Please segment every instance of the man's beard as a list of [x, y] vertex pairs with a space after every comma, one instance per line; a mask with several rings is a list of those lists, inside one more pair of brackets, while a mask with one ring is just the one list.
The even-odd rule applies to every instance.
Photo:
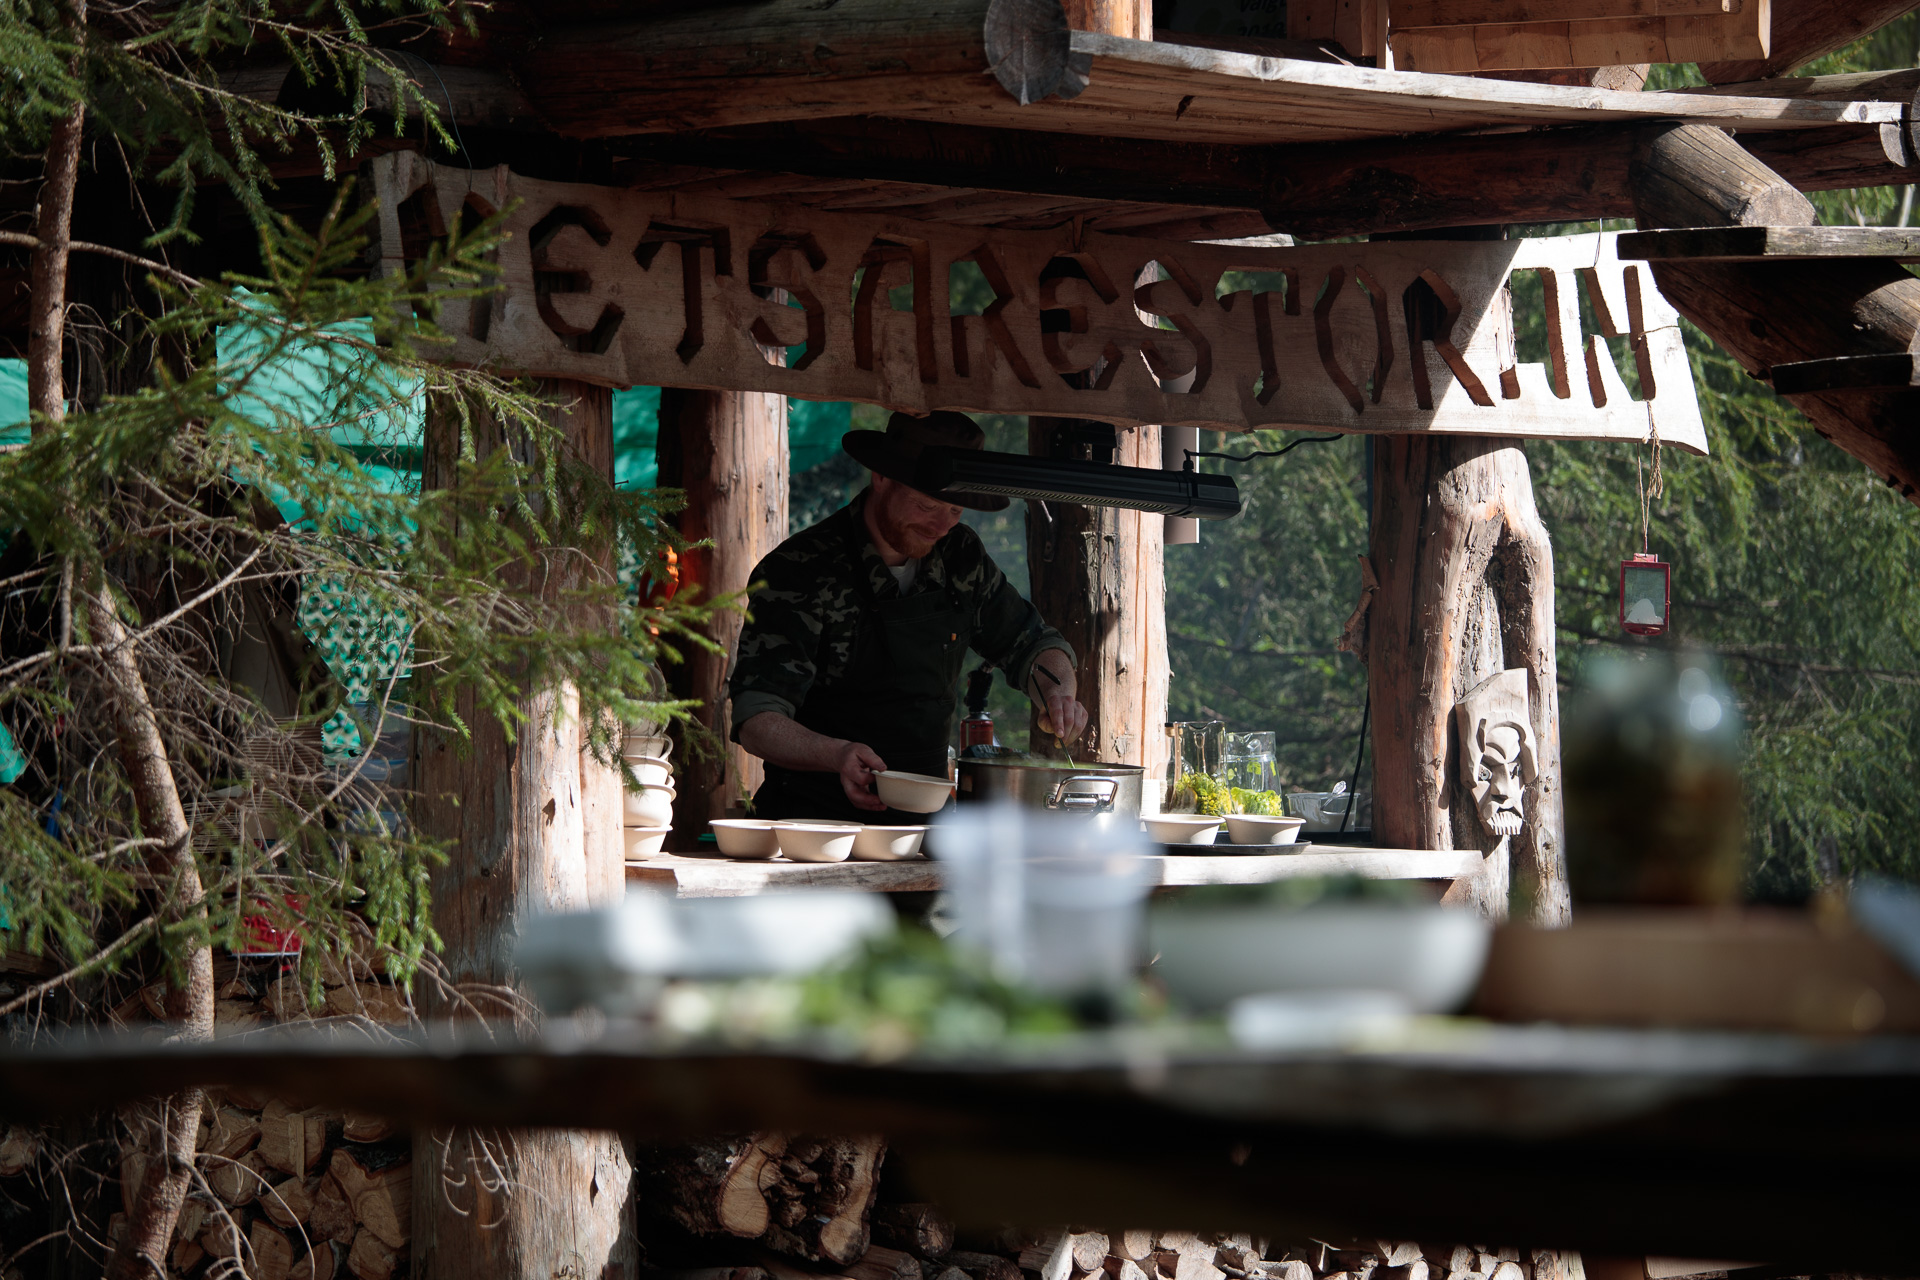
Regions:
[[938, 540], [894, 518], [888, 510], [883, 508], [875, 513], [875, 521], [881, 535], [890, 546], [912, 559], [923, 558], [933, 550]]

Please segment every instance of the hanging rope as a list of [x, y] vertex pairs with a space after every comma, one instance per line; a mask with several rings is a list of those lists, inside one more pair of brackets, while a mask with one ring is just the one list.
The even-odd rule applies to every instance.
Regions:
[[1648, 442], [1651, 448], [1652, 474], [1651, 484], [1648, 483], [1640, 460], [1636, 455], [1636, 474], [1640, 498], [1640, 516], [1643, 539], [1643, 553], [1651, 551], [1649, 530], [1651, 501], [1663, 496], [1664, 484], [1661, 463], [1661, 445], [1657, 426], [1651, 426]]

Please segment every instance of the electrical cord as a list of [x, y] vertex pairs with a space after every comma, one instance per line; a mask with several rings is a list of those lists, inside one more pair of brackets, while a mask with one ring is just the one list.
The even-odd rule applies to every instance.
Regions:
[[1345, 438], [1339, 434], [1321, 437], [1306, 437], [1294, 441], [1277, 450], [1254, 450], [1243, 454], [1185, 449], [1186, 469], [1193, 470], [1195, 458], [1214, 458], [1238, 463], [1264, 457], [1279, 457], [1302, 445], [1335, 441]]
[[1343, 834], [1348, 831], [1350, 822], [1358, 803], [1357, 784], [1358, 775], [1365, 751], [1367, 730], [1370, 717], [1371, 690], [1369, 686], [1363, 708], [1363, 712], [1355, 761], [1348, 785], [1346, 805], [1340, 829]]
[[[1185, 470], [1196, 471], [1195, 460], [1199, 458], [1215, 458], [1230, 462], [1243, 463], [1259, 458], [1283, 456], [1301, 445], [1332, 442], [1345, 438], [1338, 434], [1320, 437], [1305, 437], [1295, 440], [1276, 450], [1252, 450], [1242, 454], [1185, 449]], [[1370, 719], [1371, 690], [1369, 686], [1364, 705], [1355, 760], [1347, 789], [1347, 800], [1340, 828], [1341, 834], [1347, 832], [1357, 805], [1357, 780], [1365, 752], [1367, 731]]]

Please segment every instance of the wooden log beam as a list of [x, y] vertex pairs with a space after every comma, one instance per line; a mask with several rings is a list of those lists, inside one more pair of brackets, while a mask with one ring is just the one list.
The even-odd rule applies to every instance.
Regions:
[[1694, 262], [1709, 260], [1751, 262], [1843, 258], [1887, 258], [1905, 263], [1920, 262], [1920, 229], [1872, 226], [1786, 226], [1717, 227], [1631, 233], [1620, 238], [1617, 255], [1624, 259]]
[[1059, 0], [938, 0], [918, 5], [889, 0], [846, 0], [825, 6], [814, 0], [769, 0], [748, 8], [699, 9], [619, 22], [556, 27], [535, 38], [520, 63], [520, 77], [536, 107], [556, 130], [576, 138], [694, 128], [716, 123], [829, 116], [956, 105], [995, 95], [1025, 104], [1056, 94], [1073, 95], [1084, 85], [1085, 61], [1070, 56], [1068, 20]]
[[[1907, 352], [1920, 328], [1920, 282], [1893, 260], [1839, 260], [1817, 262], [1656, 264], [1652, 267], [1662, 295], [1758, 377], [1765, 378], [1772, 366], [1838, 357]], [[1634, 158], [1631, 184], [1642, 229], [1712, 225], [1812, 224], [1812, 208], [1779, 176], [1718, 130], [1673, 125], [1648, 129]], [[1863, 390], [1789, 396], [1822, 435], [1860, 459], [1910, 500], [1920, 501], [1920, 443], [1911, 426], [1920, 410], [1920, 390]]]
[[[1267, 228], [1313, 238], [1477, 224], [1631, 217], [1627, 170], [1640, 125], [1615, 125], [1496, 134], [1269, 147], [1098, 137], [898, 119], [864, 117], [622, 139], [616, 179], [644, 183], [664, 164], [837, 178], [922, 183], [953, 188], [1258, 211]], [[1910, 183], [1915, 180], [1899, 125], [1842, 125], [1808, 130], [1770, 130], [1742, 135], [1742, 142], [1793, 185], [1807, 191]]]
[[[1085, 739], [1073, 747], [1074, 758], [1142, 766], [1154, 775], [1165, 760], [1162, 748], [1170, 674], [1165, 627], [1164, 520], [1159, 514], [1111, 508], [1028, 503], [1028, 556], [1030, 597], [1042, 616], [1064, 633], [1078, 657], [1078, 696], [1090, 714]], [[1149, 0], [1070, 0], [1077, 28], [1151, 40], [1152, 13]], [[1143, 424], [1118, 430], [1112, 461], [1128, 467], [1161, 466], [1161, 426]], [[1037, 457], [1049, 454], [1059, 433], [1072, 427], [1061, 420], [1031, 417], [1029, 451]], [[1033, 749], [1045, 748], [1037, 708], [1030, 717]]]
[[[520, 978], [512, 957], [519, 923], [531, 914], [584, 910], [617, 902], [624, 889], [619, 850], [617, 791], [610, 806], [605, 771], [584, 776], [577, 716], [568, 714], [566, 689], [535, 690], [521, 702], [524, 725], [514, 741], [465, 689], [455, 695], [475, 739], [464, 755], [445, 739], [423, 741], [416, 756], [416, 821], [424, 834], [450, 842], [449, 857], [432, 875], [433, 920], [452, 982], [512, 988]], [[502, 1135], [462, 1129], [416, 1135], [414, 1165], [435, 1173], [411, 1201], [412, 1274], [425, 1280], [478, 1275], [524, 1280], [552, 1275], [554, 1258], [572, 1258], [588, 1274], [633, 1273], [640, 1263], [627, 1188], [633, 1174], [618, 1133], [551, 1130]], [[611, 472], [611, 403], [607, 389], [569, 381], [541, 384], [550, 419], [579, 454]], [[428, 488], [445, 484], [463, 449], [451, 412], [429, 407], [423, 481]], [[444, 984], [425, 997], [428, 1017], [451, 1019], [473, 1010]], [[479, 425], [466, 443], [484, 449], [511, 447], [504, 434]], [[563, 593], [573, 581], [557, 573], [539, 588]]]
[[1916, 0], [1796, 0], [1774, 6], [1768, 55], [1760, 59], [1701, 63], [1698, 68], [1705, 79], [1715, 85], [1777, 77], [1857, 40], [1916, 7]]
[[[691, 541], [712, 544], [690, 548], [680, 560], [682, 583], [706, 599], [747, 588], [754, 566], [788, 536], [788, 451], [786, 398], [762, 392], [704, 391], [669, 388], [662, 390], [659, 437], [660, 485], [684, 490], [688, 504], [677, 518], [681, 532]], [[730, 728], [726, 684], [729, 656], [735, 649], [744, 617], [738, 610], [717, 614], [706, 633], [719, 647], [719, 653], [687, 647], [684, 662], [668, 669], [669, 683], [677, 696], [699, 700], [698, 719], [711, 736], [692, 734], [676, 726], [678, 786], [671, 848], [689, 852], [710, 821], [757, 789], [764, 776], [762, 762], [727, 741]]]
[[[1410, 848], [1478, 850], [1486, 854], [1476, 874], [1457, 881], [1447, 896], [1494, 918], [1505, 918], [1510, 895], [1529, 923], [1563, 927], [1571, 917], [1564, 867], [1551, 543], [1534, 503], [1526, 455], [1519, 446], [1485, 438], [1383, 437], [1376, 441], [1372, 562], [1380, 585], [1369, 611], [1367, 653], [1373, 729], [1375, 839]], [[1453, 710], [1466, 692], [1494, 673], [1525, 668], [1538, 772], [1524, 794], [1525, 827], [1509, 846], [1486, 835], [1461, 779]]]

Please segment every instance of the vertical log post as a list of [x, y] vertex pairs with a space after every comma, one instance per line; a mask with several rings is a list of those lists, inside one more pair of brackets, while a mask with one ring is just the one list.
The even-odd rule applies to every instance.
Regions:
[[[1456, 883], [1447, 896], [1497, 920], [1507, 915], [1510, 883], [1529, 923], [1558, 927], [1570, 919], [1564, 868], [1551, 545], [1535, 507], [1526, 457], [1519, 446], [1474, 436], [1379, 436], [1375, 450], [1375, 501], [1371, 559], [1379, 584], [1368, 619], [1368, 660], [1373, 726], [1375, 839], [1384, 846], [1429, 849], [1476, 848], [1488, 854], [1482, 874]], [[1539, 773], [1525, 793], [1526, 826], [1512, 842], [1511, 859], [1482, 828], [1460, 776], [1452, 710], [1463, 694], [1491, 674], [1525, 666]]]
[[[425, 833], [452, 841], [451, 858], [432, 875], [433, 924], [445, 943], [444, 958], [454, 981], [518, 987], [512, 952], [520, 922], [531, 915], [579, 910], [615, 902], [624, 888], [619, 839], [618, 775], [609, 805], [605, 770], [583, 768], [576, 698], [565, 688], [531, 691], [521, 705], [527, 721], [514, 741], [466, 695], [457, 700], [474, 739], [465, 755], [445, 740], [422, 736], [416, 760], [417, 820]], [[482, 1275], [511, 1280], [543, 1280], [554, 1275], [634, 1275], [640, 1263], [628, 1187], [633, 1173], [621, 1137], [609, 1132], [459, 1130], [416, 1134], [412, 1274], [420, 1280], [448, 1280]], [[611, 466], [611, 400], [605, 388], [554, 380], [541, 388], [570, 445], [597, 465]], [[429, 410], [424, 484], [445, 484], [452, 461], [448, 423]], [[428, 1017], [459, 1017], [463, 1011], [437, 992], [427, 992]], [[547, 581], [546, 590], [564, 591], [570, 582]]]
[[[1089, 710], [1088, 734], [1076, 752], [1105, 762], [1142, 765], [1155, 772], [1162, 764], [1169, 674], [1165, 619], [1163, 517], [1156, 514], [1072, 506], [1051, 508], [1051, 523], [1029, 503], [1028, 542], [1030, 598], [1048, 622], [1061, 630], [1078, 655], [1080, 699]], [[1139, 39], [1152, 39], [1151, 0], [1065, 0], [1063, 6], [1070, 28]], [[1162, 465], [1160, 427], [1121, 428], [1116, 463], [1155, 469]], [[1048, 454], [1062, 420], [1037, 418], [1031, 422], [1029, 449], [1036, 456]], [[1035, 712], [1033, 737], [1036, 748], [1042, 745]]]
[[[660, 485], [684, 489], [687, 503], [679, 528], [689, 540], [711, 540], [712, 546], [690, 550], [681, 561], [682, 584], [697, 586], [703, 599], [746, 589], [754, 566], [787, 537], [789, 454], [785, 397], [766, 393], [697, 391], [669, 388], [662, 390], [659, 439]], [[678, 787], [671, 848], [687, 851], [707, 828], [708, 821], [756, 790], [764, 776], [761, 762], [727, 741], [730, 726], [726, 689], [729, 666], [744, 619], [738, 610], [717, 615], [707, 633], [721, 652], [688, 651], [685, 663], [666, 672], [675, 695], [700, 701], [698, 715], [720, 750], [705, 755], [680, 732]]]
[[[1090, 712], [1086, 737], [1074, 747], [1075, 757], [1158, 768], [1164, 735], [1169, 671], [1165, 623], [1162, 517], [1156, 514], [1072, 505], [1029, 503], [1028, 522], [1030, 597], [1044, 619], [1061, 631], [1078, 656], [1079, 699]], [[1161, 461], [1160, 427], [1121, 428], [1115, 462], [1125, 466], [1158, 467]], [[1036, 457], [1050, 454], [1059, 430], [1070, 429], [1071, 420], [1033, 417], [1028, 448]], [[1038, 711], [1032, 713], [1034, 748], [1052, 745], [1038, 731]]]
[[[1658, 263], [1651, 269], [1663, 296], [1755, 376], [1765, 378], [1774, 364], [1843, 356], [1908, 351], [1920, 326], [1920, 282], [1893, 259], [1829, 259], [1818, 261], [1758, 263]], [[1649, 127], [1636, 150], [1629, 171], [1638, 225], [1643, 229], [1724, 225], [1810, 225], [1817, 221], [1813, 206], [1803, 195], [1718, 128], [1686, 125]], [[1920, 502], [1920, 438], [1911, 427], [1920, 412], [1920, 389], [1793, 395], [1790, 401], [1812, 421], [1818, 433], [1858, 458], [1910, 500]]]

